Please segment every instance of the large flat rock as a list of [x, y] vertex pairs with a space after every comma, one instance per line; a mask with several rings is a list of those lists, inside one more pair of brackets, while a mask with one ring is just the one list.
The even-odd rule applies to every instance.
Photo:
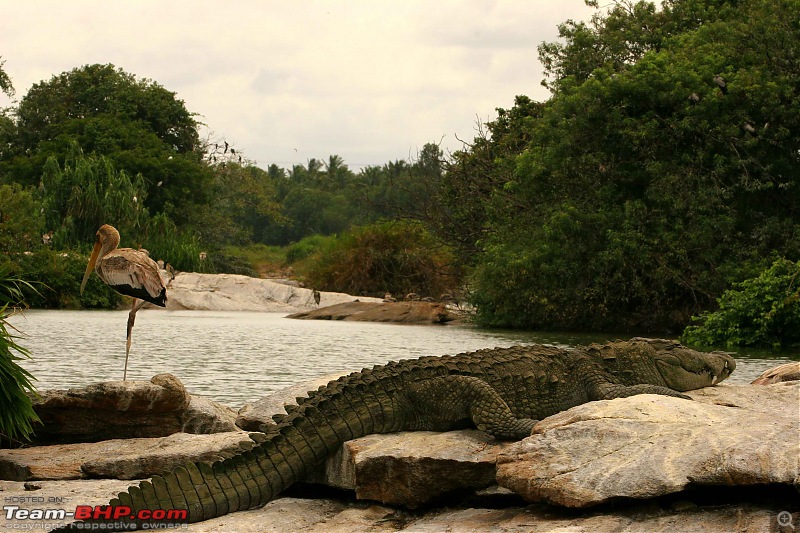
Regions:
[[534, 429], [534, 435], [509, 448], [498, 459], [498, 482], [530, 501], [544, 501], [571, 507], [586, 507], [621, 498], [648, 498], [681, 491], [691, 484], [707, 486], [781, 484], [800, 486], [800, 382], [787, 382], [768, 386], [720, 385], [688, 393], [695, 401], [652, 395], [642, 395], [581, 405], [543, 420]]
[[0, 449], [0, 479], [16, 481], [41, 480], [61, 480], [87, 478], [138, 479], [169, 471], [190, 461], [203, 461], [212, 462], [252, 448], [254, 443], [244, 431], [200, 435], [180, 433], [160, 438], [145, 438], [109, 440], [93, 443], [63, 444], [16, 449]]
[[[258, 311], [271, 312], [285, 312], [290, 313], [317, 307], [312, 290], [265, 279], [232, 274], [208, 274], [179, 272], [171, 282], [168, 288], [167, 310], [176, 310]], [[352, 301], [355, 297], [343, 293], [329, 292], [321, 292], [320, 305], [332, 305]], [[361, 298], [362, 301], [381, 301], [376, 298]]]
[[[669, 506], [647, 505], [596, 513], [565, 513], [542, 506], [514, 507], [500, 509], [478, 508], [434, 509], [422, 514], [411, 514], [384, 506], [329, 499], [284, 498], [272, 501], [262, 508], [234, 513], [188, 526], [189, 533], [220, 533], [234, 531], [261, 533], [306, 532], [332, 533], [375, 532], [468, 532], [597, 533], [642, 532], [663, 533], [703, 531], [730, 531], [753, 532], [772, 531], [789, 533], [793, 530], [776, 524], [780, 507], [746, 504], [717, 505], [706, 507], [688, 505], [686, 510], [678, 510]], [[23, 509], [62, 508], [72, 511], [78, 505], [103, 505], [119, 492], [127, 489], [131, 482], [114, 480], [85, 480], [81, 481], [44, 481], [35, 483], [35, 490], [26, 490], [22, 483], [0, 481], [0, 494], [7, 503]], [[10, 520], [0, 513], [0, 530], [35, 526], [46, 531], [65, 522], [57, 520]], [[800, 512], [791, 517], [795, 525], [800, 519]]]
[[444, 304], [418, 301], [391, 302], [371, 301], [353, 301], [292, 314], [286, 318], [298, 319], [337, 320], [401, 323], [410, 324], [443, 324], [457, 319], [458, 317], [451, 313]]

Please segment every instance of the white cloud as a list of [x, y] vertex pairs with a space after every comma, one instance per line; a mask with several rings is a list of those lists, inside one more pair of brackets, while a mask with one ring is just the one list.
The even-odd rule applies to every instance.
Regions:
[[471, 139], [476, 118], [491, 119], [496, 107], [510, 107], [516, 94], [526, 94], [536, 99], [546, 99], [536, 49], [538, 43], [557, 37], [557, 24], [569, 18], [583, 19], [593, 12], [580, 0], [502, 0], [493, 2], [453, 1], [264, 1], [211, 2], [205, 0], [108, 2], [100, 0], [6, 2], [0, 26], [0, 52], [20, 98], [32, 84], [88, 63], [110, 63], [140, 77], [151, 78], [176, 94], [217, 135], [226, 137], [262, 166], [275, 162], [285, 166], [338, 153], [352, 168], [410, 157], [426, 142], [443, 140], [445, 150], [460, 147], [456, 137]]

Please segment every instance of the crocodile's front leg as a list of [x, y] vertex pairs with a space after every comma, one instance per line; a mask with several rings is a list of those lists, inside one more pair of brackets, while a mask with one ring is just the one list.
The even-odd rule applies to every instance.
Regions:
[[655, 394], [676, 397], [691, 400], [693, 399], [689, 396], [665, 387], [655, 385], [645, 384], [634, 385], [628, 386], [620, 384], [610, 383], [604, 383], [596, 386], [590, 390], [592, 400], [608, 400], [618, 398], [627, 397], [640, 394]]
[[416, 418], [411, 429], [421, 430], [445, 431], [459, 427], [470, 421], [479, 429], [498, 439], [509, 440], [519, 440], [530, 435], [533, 427], [537, 421], [532, 419], [520, 419], [515, 417], [504, 400], [490, 385], [476, 377], [457, 375], [450, 375], [430, 379], [410, 384], [404, 391], [409, 403], [413, 406]]

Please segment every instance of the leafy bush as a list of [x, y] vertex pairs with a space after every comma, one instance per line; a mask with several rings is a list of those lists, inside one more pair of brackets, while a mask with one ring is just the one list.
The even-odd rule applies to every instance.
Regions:
[[143, 243], [148, 251], [150, 256], [154, 260], [162, 260], [180, 271], [215, 273], [216, 271], [213, 259], [207, 254], [202, 256], [205, 250], [197, 235], [189, 230], [180, 231], [172, 220], [166, 215], [162, 213], [151, 217], [146, 224], [143, 239]]
[[42, 246], [36, 252], [20, 254], [0, 261], [0, 269], [4, 266], [12, 275], [24, 278], [31, 282], [41, 283], [42, 287], [41, 291], [34, 291], [27, 285], [22, 285], [21, 290], [26, 302], [34, 308], [117, 308], [122, 301], [119, 295], [94, 275], [90, 277], [83, 295], [80, 295], [80, 285], [89, 257], [72, 252], [57, 252]]
[[27, 440], [32, 432], [32, 423], [40, 420], [33, 409], [28, 392], [36, 394], [32, 383], [35, 379], [31, 374], [18, 365], [17, 361], [30, 357], [29, 350], [15, 343], [18, 336], [10, 333], [7, 318], [13, 313], [9, 308], [20, 303], [22, 299], [22, 286], [34, 291], [32, 284], [10, 277], [8, 269], [0, 268], [0, 392], [0, 434], [12, 440], [20, 438]]
[[79, 246], [93, 242], [95, 233], [102, 224], [110, 223], [118, 229], [123, 236], [128, 235], [144, 224], [149, 215], [143, 205], [146, 193], [144, 178], [140, 175], [132, 176], [123, 171], [117, 171], [109, 158], [93, 155], [83, 156], [79, 148], [74, 145], [74, 152], [66, 161], [63, 167], [52, 157], [46, 162], [42, 178], [42, 185], [45, 192], [44, 211], [48, 228], [55, 228], [53, 242], [56, 247]]
[[0, 250], [7, 252], [20, 252], [34, 249], [42, 243], [42, 235], [44, 226], [41, 205], [34, 196], [35, 192], [32, 188], [26, 189], [15, 183], [8, 185], [0, 185]]
[[734, 346], [738, 345], [783, 347], [797, 344], [800, 340], [800, 269], [800, 263], [779, 259], [759, 275], [736, 285], [734, 289], [727, 290], [718, 300], [719, 310], [712, 313], [706, 313], [692, 320], [700, 324], [687, 327], [681, 339], [688, 344]]
[[288, 246], [286, 250], [286, 263], [291, 264], [296, 263], [309, 257], [318, 251], [325, 243], [330, 241], [334, 237], [327, 237], [320, 235], [314, 235], [303, 238], [299, 241]]
[[213, 260], [209, 257], [206, 261], [217, 273], [238, 274], [253, 277], [258, 277], [258, 272], [253, 269], [249, 261], [242, 257], [218, 252], [213, 255]]
[[400, 296], [412, 292], [422, 295], [439, 295], [458, 285], [458, 272], [452, 265], [453, 259], [450, 250], [437, 241], [419, 223], [401, 222], [384, 222], [352, 229], [325, 243], [318, 253], [309, 259], [308, 282], [318, 289], [345, 292], [358, 295], [392, 293]]
[[279, 272], [286, 264], [286, 249], [281, 247], [257, 243], [244, 246], [236, 245], [228, 245], [219, 250], [215, 256], [215, 266], [219, 272], [244, 274], [255, 277], [273, 277], [274, 272]]

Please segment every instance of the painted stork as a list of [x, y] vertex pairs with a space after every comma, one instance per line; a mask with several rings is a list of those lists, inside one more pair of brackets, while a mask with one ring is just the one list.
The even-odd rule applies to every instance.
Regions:
[[162, 307], [166, 307], [166, 289], [160, 277], [157, 264], [150, 258], [146, 251], [141, 251], [128, 248], [117, 248], [120, 241], [119, 232], [112, 226], [105, 224], [96, 233], [96, 241], [80, 287], [81, 295], [93, 269], [103, 282], [119, 293], [133, 297], [132, 307], [127, 321], [126, 355], [123, 381], [126, 381], [128, 359], [131, 343], [131, 334], [137, 312], [147, 301]]

